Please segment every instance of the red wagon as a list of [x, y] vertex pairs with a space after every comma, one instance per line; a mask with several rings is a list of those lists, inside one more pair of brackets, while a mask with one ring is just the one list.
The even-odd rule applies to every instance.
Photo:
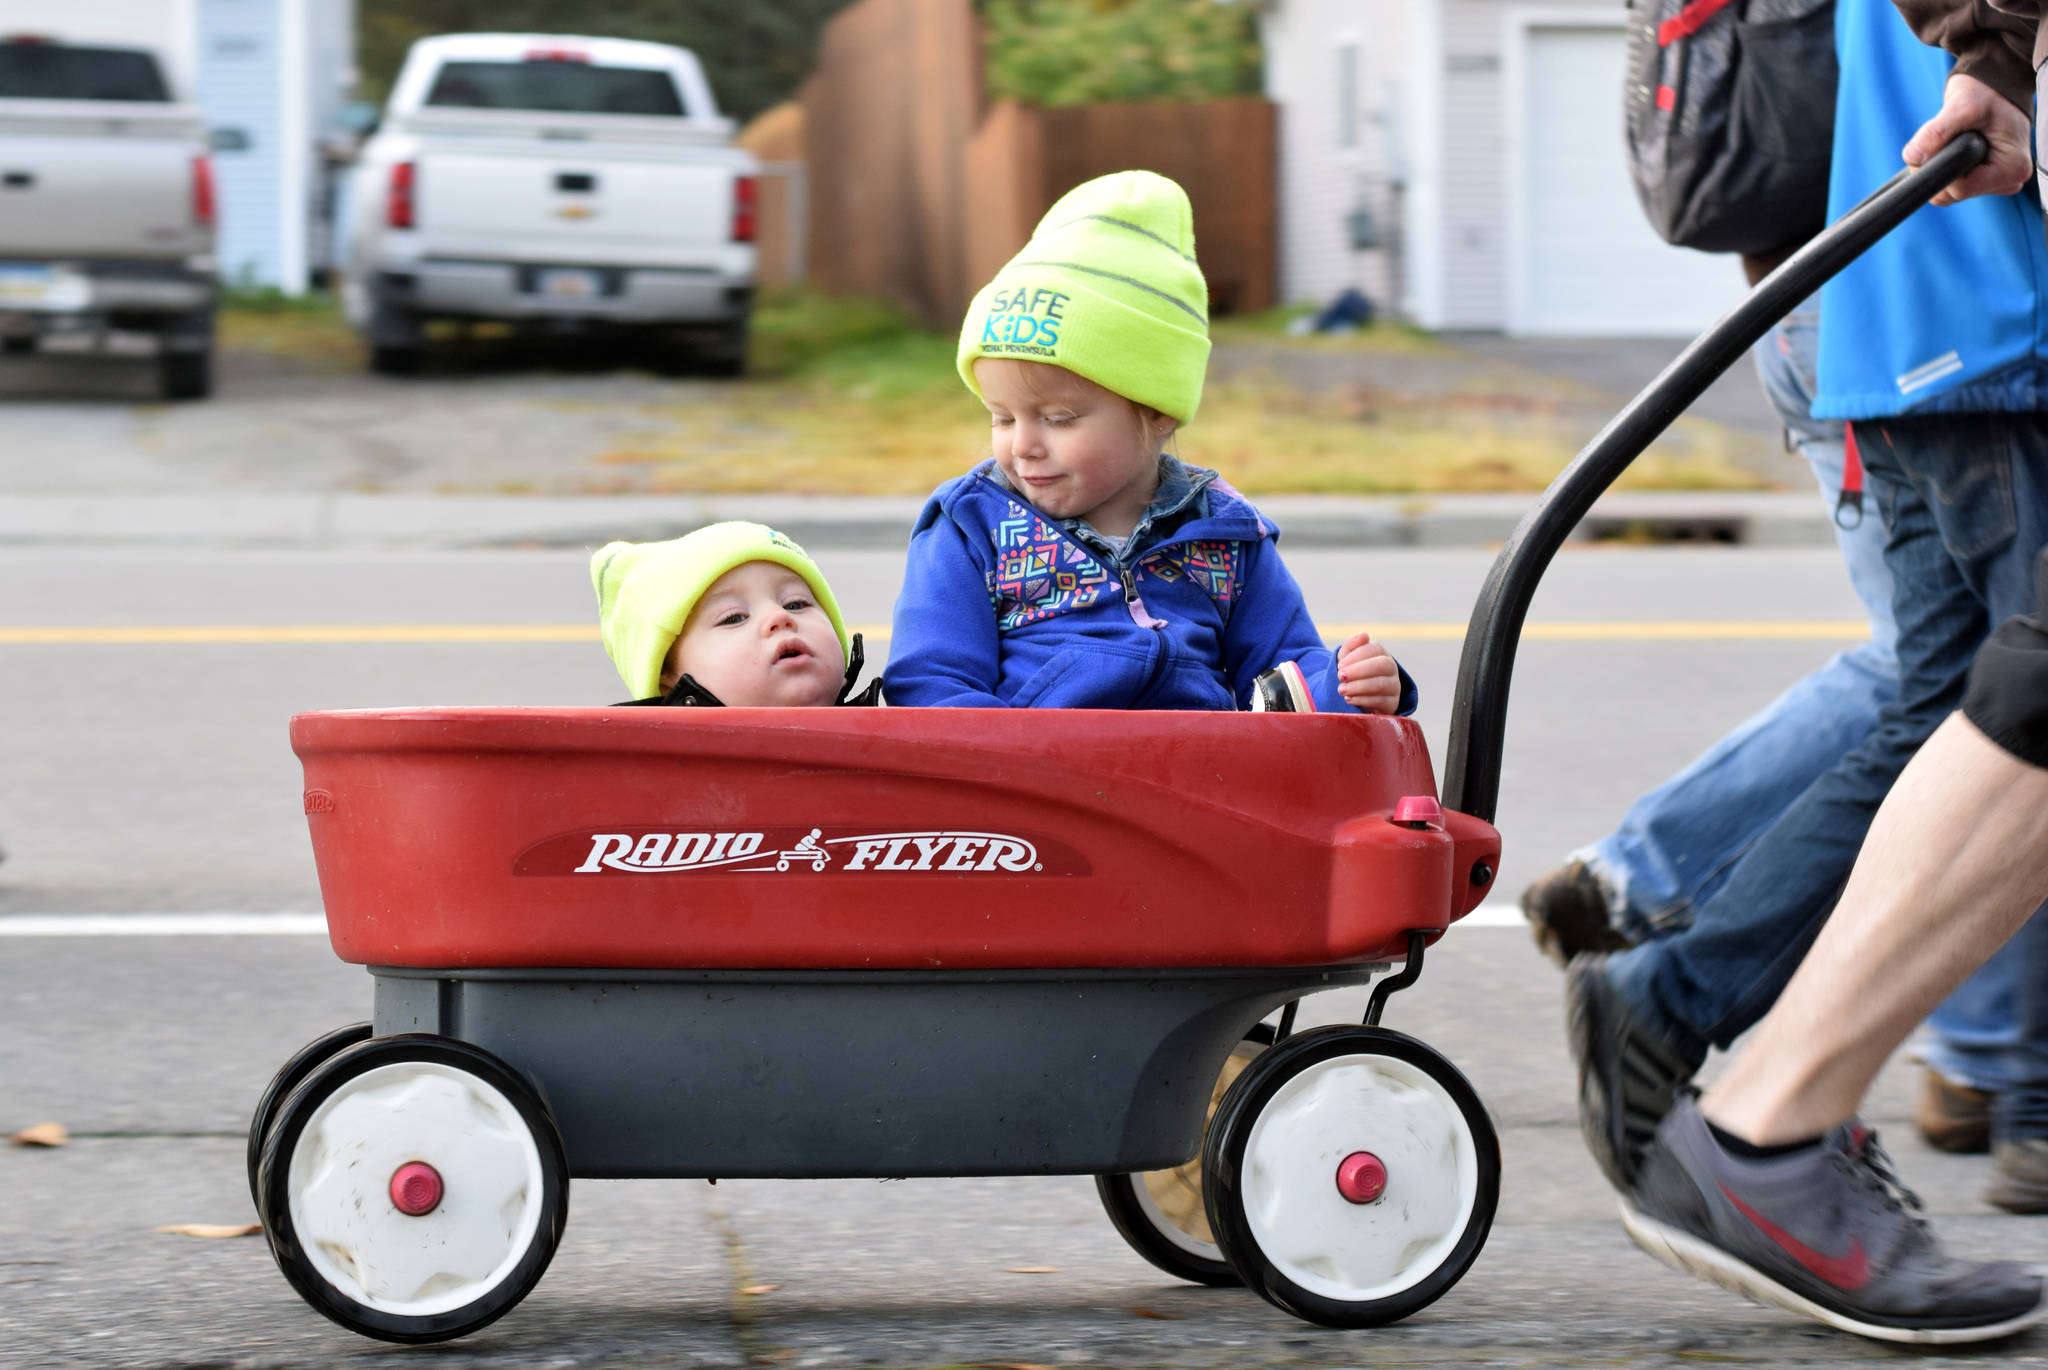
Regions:
[[[1509, 541], [1476, 606], [1459, 673], [1442, 806], [1419, 726], [1388, 717], [948, 710], [413, 709], [304, 714], [291, 723], [333, 948], [375, 976], [374, 1017], [303, 1048], [266, 1090], [249, 1132], [250, 1184], [273, 1252], [294, 1288], [337, 1323], [389, 1341], [440, 1341], [480, 1328], [515, 1305], [541, 1276], [563, 1231], [571, 1178], [1094, 1174], [1115, 1226], [1149, 1260], [1184, 1279], [1245, 1285], [1299, 1316], [1343, 1327], [1387, 1323], [1427, 1305], [1457, 1282], [1483, 1247], [1499, 1196], [1499, 1143], [1474, 1090], [1438, 1052], [1378, 1024], [1389, 995], [1420, 975], [1425, 948], [1486, 895], [1499, 861], [1493, 817], [1513, 650], [1540, 572], [1600, 491], [1775, 320], [1983, 153], [1967, 138], [1828, 229], [1691, 348], [1583, 452]], [[1400, 961], [1373, 989], [1364, 1024], [1291, 1033], [1294, 1002], [1317, 989], [1367, 983]]]

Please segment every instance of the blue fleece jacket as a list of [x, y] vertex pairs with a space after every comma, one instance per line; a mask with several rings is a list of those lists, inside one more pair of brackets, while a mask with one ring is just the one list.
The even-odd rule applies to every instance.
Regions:
[[[885, 690], [894, 705], [1231, 710], [1248, 705], [1256, 676], [1285, 661], [1299, 662], [1319, 710], [1351, 710], [1338, 693], [1335, 654], [1324, 645], [1275, 546], [1277, 529], [1211, 472], [1165, 458], [1154, 504], [1120, 551], [1077, 520], [1058, 521], [1038, 512], [1004, 483], [992, 460], [936, 489], [913, 531], [903, 589], [896, 602]], [[1399, 713], [1413, 712], [1417, 690], [1403, 670]]]

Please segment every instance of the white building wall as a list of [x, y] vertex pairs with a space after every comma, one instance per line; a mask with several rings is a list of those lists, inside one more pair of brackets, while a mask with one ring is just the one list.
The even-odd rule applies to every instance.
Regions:
[[180, 0], [196, 6], [197, 96], [207, 116], [220, 203], [219, 256], [223, 280], [235, 285], [272, 286], [294, 295], [305, 291], [329, 200], [316, 141], [329, 125], [354, 74], [353, 0]]
[[[1439, 89], [1434, 150], [1421, 145], [1426, 132], [1410, 139], [1419, 157], [1433, 157], [1438, 180], [1435, 222], [1415, 224], [1415, 233], [1428, 233], [1438, 257], [1426, 278], [1413, 281], [1418, 321], [1432, 328], [1490, 330], [1509, 324], [1514, 222], [1510, 213], [1511, 135], [1505, 44], [1523, 30], [1507, 22], [1511, 14], [1541, 16], [1547, 9], [1577, 15], [1610, 10], [1618, 23], [1626, 16], [1626, 0], [1437, 0], [1441, 29], [1436, 45]], [[1615, 126], [1620, 123], [1619, 85], [1612, 93]]]
[[199, 0], [198, 89], [212, 141], [220, 220], [217, 252], [223, 281], [230, 285], [283, 285], [281, 183], [287, 167], [283, 152], [281, 44], [281, 0]]
[[[1286, 0], [1263, 11], [1261, 27], [1266, 93], [1279, 104], [1280, 285], [1284, 300], [1325, 302], [1346, 288], [1359, 288], [1384, 309], [1398, 309], [1401, 226], [1399, 175], [1405, 159], [1396, 143], [1404, 126], [1409, 21], [1416, 6], [1403, 0]], [[1377, 245], [1355, 247], [1352, 215], [1366, 213]], [[1347, 93], [1343, 77], [1348, 49], [1355, 79]]]
[[1445, 0], [1442, 9], [1440, 60], [1442, 72], [1441, 214], [1442, 272], [1440, 315], [1426, 322], [1437, 328], [1491, 329], [1501, 327], [1505, 317], [1506, 267], [1502, 101], [1501, 5], [1493, 0]]
[[307, 39], [306, 113], [311, 146], [302, 197], [306, 206], [309, 269], [325, 271], [335, 265], [334, 241], [346, 168], [318, 150], [338, 126], [341, 112], [358, 79], [354, 38], [355, 0], [305, 0]]

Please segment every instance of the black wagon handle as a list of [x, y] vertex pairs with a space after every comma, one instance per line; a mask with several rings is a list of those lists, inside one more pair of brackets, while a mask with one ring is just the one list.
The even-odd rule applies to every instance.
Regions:
[[1557, 550], [1602, 493], [1706, 388], [1793, 308], [1945, 187], [1987, 157], [1989, 146], [1980, 133], [1960, 134], [1918, 169], [1903, 170], [1808, 242], [1687, 348], [1602, 429], [1550, 485], [1511, 534], [1489, 572], [1470, 618], [1456, 681], [1443, 788], [1445, 806], [1492, 821], [1497, 807], [1508, 695], [1516, 650], [1532, 595]]

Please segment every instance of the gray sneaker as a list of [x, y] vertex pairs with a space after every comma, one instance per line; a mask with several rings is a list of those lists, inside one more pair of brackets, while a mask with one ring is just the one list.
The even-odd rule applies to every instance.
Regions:
[[1610, 1184], [1625, 1194], [1635, 1183], [1639, 1158], [1672, 1105], [1677, 1090], [1690, 1081], [1703, 1061], [1692, 1058], [1645, 1026], [1609, 981], [1606, 955], [1582, 955], [1572, 961], [1565, 980], [1567, 1042], [1578, 1068], [1578, 1110], [1584, 1142]]
[[1761, 1160], [1734, 1157], [1715, 1142], [1690, 1093], [1672, 1108], [1643, 1161], [1639, 1185], [1622, 1204], [1622, 1219], [1631, 1239], [1655, 1258], [1748, 1297], [1866, 1337], [1907, 1343], [1954, 1343], [1989, 1340], [2015, 1333], [2048, 1315], [2041, 1271], [2009, 1262], [1972, 1263], [1948, 1257], [1918, 1211], [1920, 1201], [1901, 1185], [1872, 1132], [1856, 1124], [1837, 1127], [1815, 1147]]

